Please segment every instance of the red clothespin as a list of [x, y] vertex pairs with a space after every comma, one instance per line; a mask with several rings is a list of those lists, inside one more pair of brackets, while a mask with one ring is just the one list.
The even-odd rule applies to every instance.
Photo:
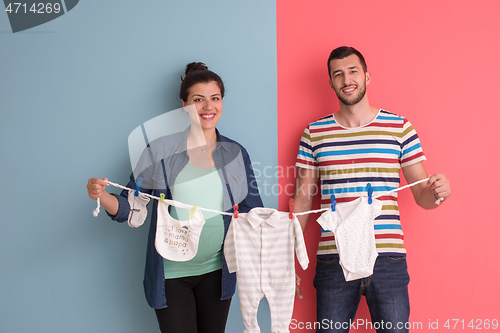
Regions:
[[293, 198], [290, 198], [289, 203], [289, 210], [290, 208], [289, 217], [291, 219], [293, 219], [294, 202]]
[[233, 212], [234, 218], [236, 218], [237, 220], [239, 212], [238, 211], [238, 206], [239, 205], [235, 204], [233, 206], [234, 214]]

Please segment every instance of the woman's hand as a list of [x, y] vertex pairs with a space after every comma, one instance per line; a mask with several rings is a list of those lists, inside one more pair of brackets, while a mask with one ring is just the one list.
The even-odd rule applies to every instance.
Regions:
[[95, 200], [100, 199], [100, 203], [106, 210], [108, 212], [112, 215], [116, 215], [118, 211], [119, 205], [118, 200], [115, 196], [110, 194], [106, 191], [106, 187], [110, 185], [107, 182], [107, 178], [102, 179], [94, 178], [89, 178], [87, 186], [88, 194], [90, 198]]
[[101, 197], [107, 193], [105, 189], [105, 188], [110, 185], [107, 183], [107, 178], [102, 179], [102, 180], [98, 178], [89, 178], [87, 186], [88, 194], [91, 199], [96, 200]]

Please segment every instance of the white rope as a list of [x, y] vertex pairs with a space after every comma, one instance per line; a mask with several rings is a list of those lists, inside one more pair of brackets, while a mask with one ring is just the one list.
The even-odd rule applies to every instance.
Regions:
[[[427, 179], [420, 180], [408, 185], [388, 191], [387, 191], [372, 198], [377, 198], [392, 192], [396, 192], [413, 186], [424, 182], [429, 180], [429, 178], [425, 178]], [[296, 216], [298, 216], [315, 213], [320, 213], [329, 209], [327, 207], [322, 209], [313, 210], [296, 213], [292, 213]], [[228, 213], [206, 208], [198, 207], [200, 210], [214, 213], [224, 215], [232, 216], [234, 213]], [[124, 190], [135, 191], [135, 190], [126, 187], [108, 180], [107, 182], [108, 184]], [[93, 216], [97, 217], [100, 211], [100, 200], [98, 197], [97, 202], [97, 208], [93, 212]], [[162, 202], [162, 198], [157, 197], [146, 193], [141, 192], [143, 195]], [[176, 206], [176, 204], [180, 204], [186, 206], [185, 204], [180, 203], [174, 200], [163, 199], [165, 201], [170, 204]], [[436, 205], [439, 205], [445, 198], [438, 198], [435, 202]], [[192, 207], [195, 206], [186, 205]]]
[[373, 198], [377, 198], [379, 197], [387, 194], [391, 192], [394, 192], [408, 188], [418, 184], [429, 180], [429, 178], [424, 179], [420, 180], [408, 185], [395, 189], [385, 192]]
[[[399, 188], [393, 189], [389, 191], [383, 192], [383, 193], [376, 196], [373, 196], [373, 198], [377, 198], [389, 194], [387, 193], [395, 192], [408, 188], [421, 183], [425, 182], [429, 180], [429, 178], [426, 178], [404, 186]], [[304, 212], [294, 213], [294, 215], [299, 216], [314, 213], [320, 213], [328, 210], [330, 208], [322, 208], [324, 209], [313, 210]], [[444, 198], [440, 198], [436, 200], [435, 204], [438, 205], [444, 200]]]
[[[216, 210], [199, 207], [197, 208], [201, 210], [214, 213], [224, 215], [232, 216], [234, 214], [230, 213], [222, 212]], [[175, 206], [188, 206], [191, 208], [195, 206], [183, 204], [176, 201], [175, 200], [163, 199], [163, 201]], [[107, 180], [106, 182], [110, 185], [121, 189], [131, 191], [136, 191], [134, 190], [116, 183], [110, 182], [112, 181]], [[97, 207], [93, 212], [93, 216], [96, 217], [98, 216], [100, 209], [100, 201], [98, 197], [97, 202]], [[162, 202], [162, 198], [158, 197], [142, 192], [141, 193], [145, 196]]]
[[294, 213], [295, 216], [299, 216], [309, 214], [316, 213], [320, 213], [328, 210], [328, 208], [324, 208], [322, 209], [314, 210], [302, 212], [296, 213]]
[[93, 216], [96, 217], [97, 217], [100, 211], [100, 198], [97, 198], [97, 206], [95, 210], [93, 212]]
[[[428, 181], [430, 178], [431, 177], [424, 179], [420, 180], [408, 185], [395, 189], [385, 192], [373, 198], [377, 198], [379, 197], [387, 194], [391, 192], [394, 192], [408, 188], [418, 184], [421, 183]], [[438, 198], [435, 202], [436, 205], [440, 205], [440, 203], [445, 199], [443, 198]]]

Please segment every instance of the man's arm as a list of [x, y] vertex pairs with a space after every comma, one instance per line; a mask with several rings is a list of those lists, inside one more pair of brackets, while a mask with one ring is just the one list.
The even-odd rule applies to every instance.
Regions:
[[[294, 197], [294, 213], [308, 211], [311, 209], [314, 196], [318, 191], [318, 184], [319, 174], [318, 170], [313, 169], [299, 168]], [[297, 216], [303, 232], [305, 230], [309, 216], [309, 214]], [[296, 273], [296, 296], [302, 299], [303, 297], [300, 287], [301, 279]]]
[[[319, 173], [317, 169], [298, 168], [298, 176], [294, 196], [294, 212], [297, 213], [311, 210], [314, 195], [318, 193], [318, 185]], [[303, 231], [305, 230], [309, 216], [309, 214], [297, 216]]]
[[[444, 174], [437, 173], [431, 176], [427, 183], [421, 183], [411, 187], [412, 193], [417, 204], [425, 209], [433, 209], [437, 207], [436, 200], [441, 199], [446, 200], [451, 194], [450, 182]], [[427, 178], [428, 176], [422, 161], [402, 168], [404, 176], [408, 184]]]

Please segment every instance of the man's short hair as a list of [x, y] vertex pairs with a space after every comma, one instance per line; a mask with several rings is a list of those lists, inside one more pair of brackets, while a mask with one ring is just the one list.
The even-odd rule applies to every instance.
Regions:
[[352, 47], [344, 46], [342, 46], [335, 49], [331, 52], [327, 63], [328, 69], [328, 73], [331, 79], [331, 71], [330, 64], [331, 60], [336, 59], [343, 59], [351, 55], [356, 55], [359, 59], [361, 63], [363, 69], [366, 74], [367, 70], [367, 66], [365, 60], [363, 56], [359, 51]]

